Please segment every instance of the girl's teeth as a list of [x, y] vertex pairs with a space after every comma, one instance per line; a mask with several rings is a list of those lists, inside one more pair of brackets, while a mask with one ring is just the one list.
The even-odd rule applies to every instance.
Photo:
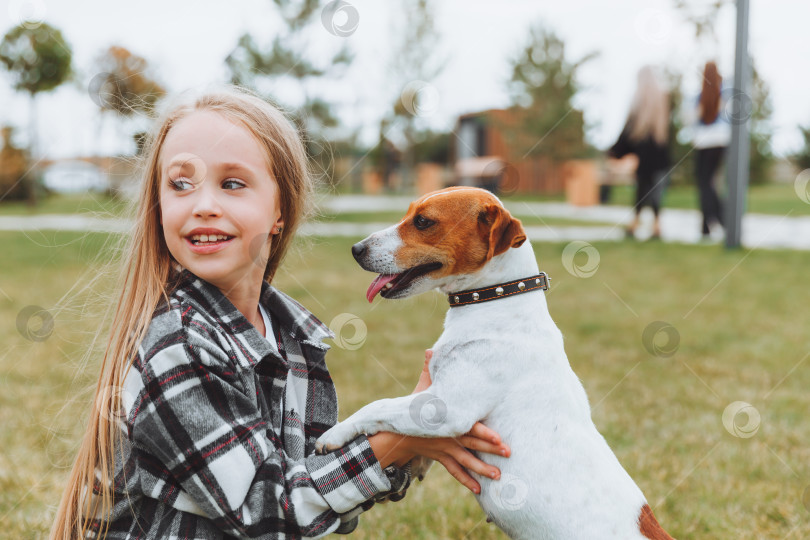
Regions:
[[204, 235], [196, 235], [192, 237], [192, 241], [197, 244], [204, 243], [214, 243], [220, 241], [224, 241], [229, 238], [225, 235], [208, 235], [202, 234]]

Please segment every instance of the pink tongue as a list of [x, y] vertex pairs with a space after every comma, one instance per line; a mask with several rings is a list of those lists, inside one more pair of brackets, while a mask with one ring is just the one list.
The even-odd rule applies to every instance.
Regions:
[[396, 278], [397, 274], [382, 274], [375, 278], [367, 291], [367, 300], [371, 303], [373, 299], [379, 292], [387, 284]]

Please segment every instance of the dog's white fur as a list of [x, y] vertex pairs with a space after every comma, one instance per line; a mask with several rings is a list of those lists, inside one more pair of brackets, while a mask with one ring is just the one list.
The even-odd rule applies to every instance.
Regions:
[[[497, 432], [513, 451], [509, 459], [481, 452], [478, 457], [502, 470], [499, 481], [474, 475], [483, 489], [476, 499], [489, 517], [512, 538], [582, 540], [645, 540], [639, 529], [639, 512], [646, 501], [641, 491], [625, 471], [593, 423], [585, 390], [570, 366], [564, 350], [562, 336], [549, 314], [544, 292], [538, 290], [493, 301], [448, 309], [444, 332], [434, 346], [430, 369], [432, 386], [423, 393], [373, 402], [325, 433], [318, 441], [319, 449], [341, 447], [358, 435], [387, 431], [422, 437], [457, 437], [467, 432], [479, 420]], [[494, 257], [477, 272], [438, 279], [420, 278], [398, 297], [408, 296], [436, 288], [445, 293], [488, 286], [538, 274], [538, 266], [529, 241]], [[397, 267], [393, 253], [402, 243], [395, 226], [373, 234], [363, 242], [368, 250], [365, 267], [380, 273], [399, 273], [406, 269]]]

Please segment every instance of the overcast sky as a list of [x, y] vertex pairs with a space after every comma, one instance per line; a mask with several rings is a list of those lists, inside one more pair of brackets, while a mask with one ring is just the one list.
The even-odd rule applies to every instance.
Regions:
[[[722, 9], [716, 29], [717, 43], [696, 41], [690, 26], [669, 0], [569, 0], [507, 0], [501, 1], [435, 0], [435, 24], [442, 38], [437, 54], [447, 59], [445, 70], [432, 83], [436, 101], [424, 121], [436, 128], [451, 129], [458, 114], [508, 105], [509, 59], [515, 56], [526, 39], [530, 25], [542, 23], [563, 38], [569, 58], [575, 60], [594, 50], [601, 54], [581, 69], [580, 82], [586, 87], [577, 100], [590, 127], [587, 138], [600, 149], [609, 146], [618, 134], [626, 115], [638, 68], [651, 62], [683, 73], [687, 95], [699, 92], [700, 70], [706, 59], [716, 59], [729, 84], [733, 76], [735, 10], [732, 3]], [[142, 0], [136, 3], [94, 0], [0, 0], [0, 32], [4, 33], [29, 13], [61, 29], [73, 51], [80, 82], [39, 97], [39, 134], [41, 150], [49, 156], [60, 157], [127, 150], [123, 128], [111, 120], [103, 124], [86, 88], [94, 73], [93, 60], [110, 45], [121, 45], [151, 61], [157, 77], [172, 93], [227, 80], [224, 60], [244, 32], [250, 32], [261, 43], [268, 43], [281, 26], [270, 0], [220, 1]], [[357, 28], [347, 37], [335, 36], [317, 22], [309, 33], [314, 58], [323, 57], [346, 43], [355, 53], [355, 62], [342, 79], [322, 88], [326, 96], [339, 104], [340, 117], [347, 126], [361, 128], [364, 140], [373, 142], [380, 118], [401, 91], [401, 78], [390, 72], [390, 57], [397, 44], [397, 24], [402, 19], [398, 1], [348, 0], [358, 16]], [[810, 125], [810, 44], [805, 27], [810, 19], [810, 2], [803, 0], [751, 0], [750, 49], [760, 72], [770, 86], [773, 103], [774, 150], [781, 155], [801, 146], [797, 124]], [[0, 123], [11, 123], [24, 130], [28, 122], [28, 99], [11, 91], [8, 78], [0, 74]], [[699, 13], [709, 0], [690, 1], [694, 13]], [[337, 22], [343, 24], [349, 12], [345, 11]]]

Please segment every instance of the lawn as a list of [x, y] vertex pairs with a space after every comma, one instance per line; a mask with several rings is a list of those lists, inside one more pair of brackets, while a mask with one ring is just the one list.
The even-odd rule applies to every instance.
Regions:
[[85, 192], [74, 194], [54, 194], [42, 198], [36, 206], [30, 206], [26, 201], [3, 201], [0, 205], [0, 215], [25, 215], [48, 214], [71, 214], [82, 213], [98, 215], [100, 217], [113, 217], [122, 215], [127, 209], [128, 205], [126, 201], [103, 193]]
[[[810, 372], [807, 368], [810, 290], [805, 286], [810, 253], [783, 251], [725, 251], [721, 247], [622, 242], [593, 244], [600, 262], [591, 277], [573, 276], [588, 262], [583, 252], [571, 259], [564, 255], [565, 244], [536, 244], [539, 266], [552, 276], [552, 289], [547, 294], [550, 311], [565, 336], [568, 358], [589, 394], [594, 421], [632, 477], [638, 482], [663, 526], [676, 538], [703, 539], [750, 538], [797, 539], [810, 537], [810, 445], [810, 426], [803, 418], [810, 405]], [[53, 233], [40, 234], [0, 233], [5, 255], [0, 260], [0, 426], [0, 534], [4, 538], [44, 538], [84, 422], [99, 356], [90, 344], [110, 295], [114, 279], [102, 271], [112, 238], [101, 234]], [[446, 305], [442, 296], [430, 294], [407, 300], [365, 302], [364, 293], [373, 276], [356, 267], [348, 251], [355, 239], [306, 238], [287, 259], [275, 283], [326, 321], [354, 319], [341, 328], [328, 360], [341, 400], [341, 418], [372, 400], [410, 393], [421, 367], [424, 351], [439, 335]], [[437, 466], [422, 485], [413, 486], [404, 501], [379, 507], [365, 515], [352, 538], [488, 539], [505, 537], [487, 522], [472, 496]], [[22, 336], [19, 314], [35, 304], [54, 316], [51, 335], [34, 320], [28, 328], [31, 340]], [[751, 404], [724, 425], [723, 414], [735, 401]], [[652, 337], [647, 335], [659, 320], [669, 324]], [[88, 288], [75, 286], [96, 279]]]
[[[749, 186], [747, 200], [747, 211], [756, 213], [797, 216], [802, 215], [810, 215], [810, 205], [801, 200], [797, 194], [793, 183], [769, 183], [771, 184]], [[662, 208], [699, 209], [698, 191], [695, 185], [674, 185], [668, 187], [664, 193], [662, 203]], [[607, 204], [613, 205], [632, 206], [635, 202], [635, 187], [628, 185], [618, 185], [613, 187], [610, 198]], [[561, 195], [510, 195], [502, 198], [508, 201], [544, 202], [564, 202], [565, 198]]]
[[[797, 196], [793, 183], [774, 183], [763, 185], [754, 185], [749, 187], [747, 201], [747, 211], [755, 213], [782, 215], [790, 214], [793, 218], [800, 215], [810, 215], [810, 206]], [[662, 208], [674, 208], [699, 209], [698, 191], [695, 186], [679, 186], [669, 186], [663, 195]], [[635, 195], [634, 188], [630, 186], [615, 186], [612, 191], [609, 204], [616, 205], [632, 206], [635, 202]]]

